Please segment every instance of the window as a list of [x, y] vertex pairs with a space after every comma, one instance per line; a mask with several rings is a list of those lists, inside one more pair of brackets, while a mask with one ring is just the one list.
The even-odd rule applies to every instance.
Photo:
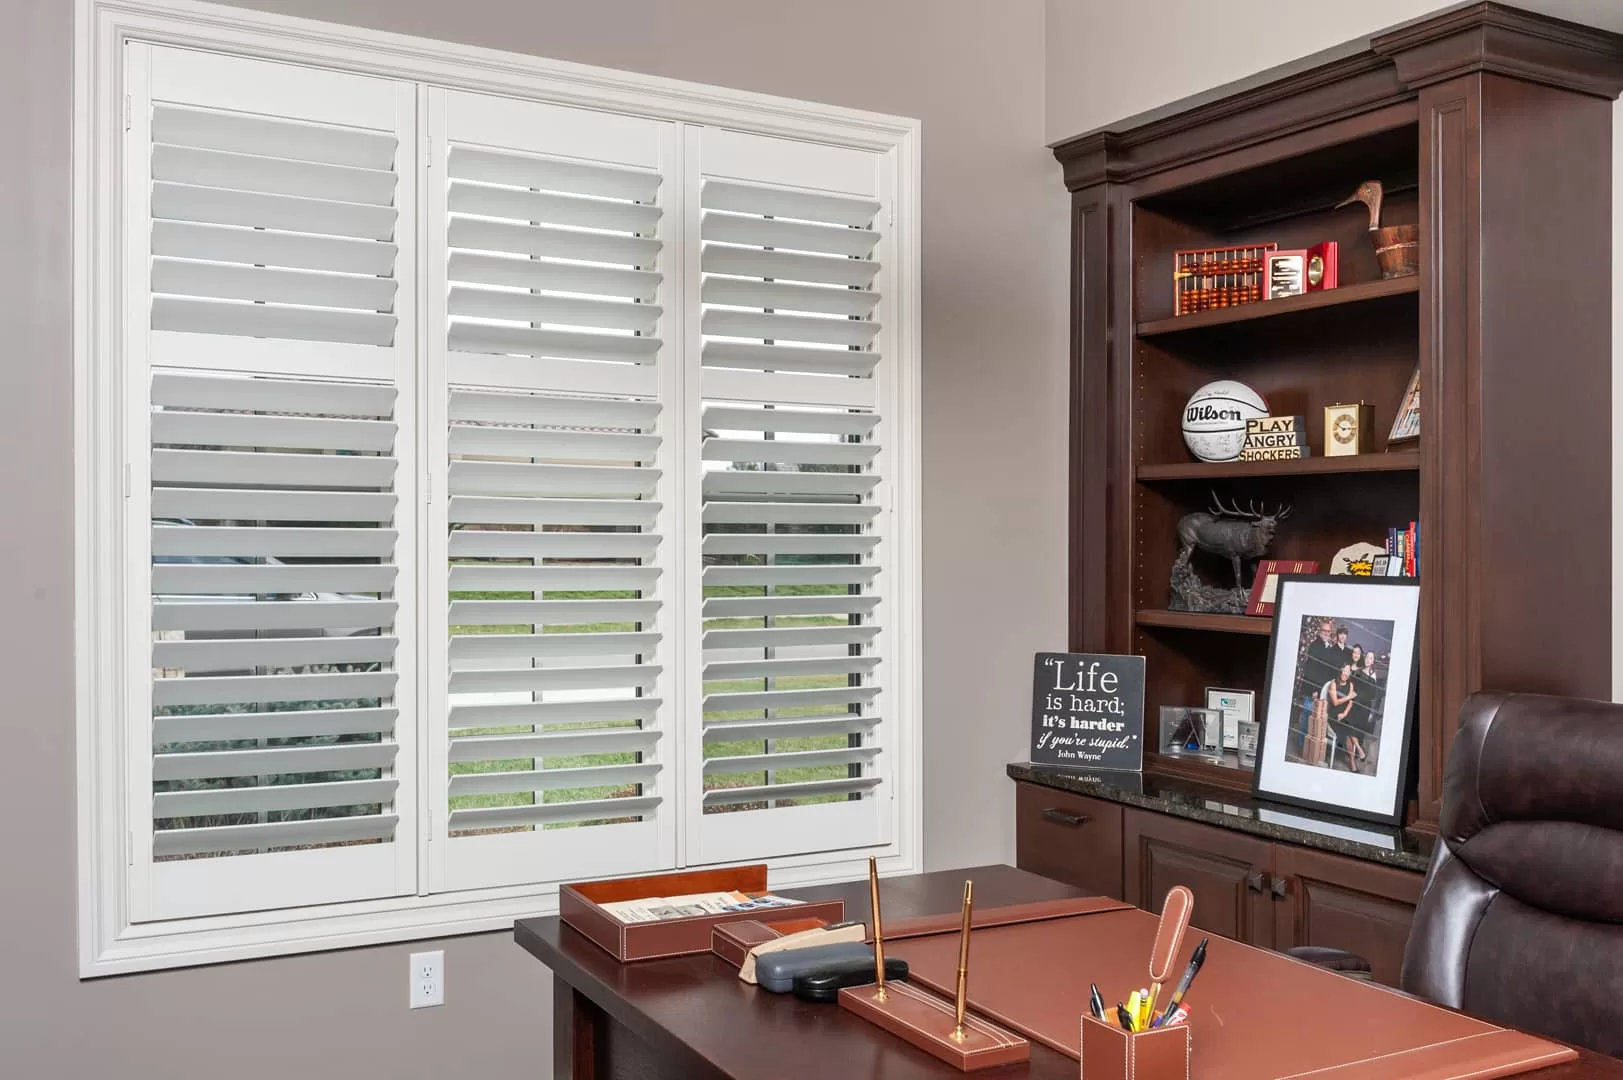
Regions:
[[89, 975], [488, 928], [552, 909], [559, 881], [766, 859], [782, 885], [850, 877], [870, 854], [901, 870], [918, 857], [916, 124], [904, 121], [448, 46], [325, 27], [319, 56], [300, 21], [232, 11], [233, 31], [157, 0], [146, 13], [94, 7], [81, 72], [79, 416], [82, 972]]

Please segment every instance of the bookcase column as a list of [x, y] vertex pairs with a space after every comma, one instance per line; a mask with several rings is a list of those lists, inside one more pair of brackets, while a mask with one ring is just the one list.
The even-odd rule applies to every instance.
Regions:
[[1400, 78], [1420, 91], [1422, 463], [1420, 481], [1422, 615], [1416, 824], [1437, 823], [1447, 758], [1464, 698], [1480, 689], [1611, 698], [1611, 258], [1608, 207], [1611, 193], [1611, 101], [1618, 95], [1618, 59], [1579, 35], [1565, 41], [1506, 12], [1504, 21], [1394, 34], [1373, 44], [1393, 58]]

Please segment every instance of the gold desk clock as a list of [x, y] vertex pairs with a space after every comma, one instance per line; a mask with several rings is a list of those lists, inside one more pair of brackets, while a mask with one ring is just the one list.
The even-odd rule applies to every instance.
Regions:
[[1337, 404], [1324, 407], [1324, 448], [1323, 453], [1324, 457], [1351, 456], [1369, 452], [1371, 445], [1373, 418], [1373, 407], [1363, 402], [1348, 404]]

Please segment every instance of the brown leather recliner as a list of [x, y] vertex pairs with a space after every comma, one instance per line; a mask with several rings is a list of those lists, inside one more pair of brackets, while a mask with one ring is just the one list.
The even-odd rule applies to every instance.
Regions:
[[[1465, 1012], [1616, 1056], [1623, 1055], [1623, 705], [1542, 695], [1479, 693], [1466, 701], [1447, 767], [1438, 842], [1406, 948], [1400, 983], [1404, 990]], [[1299, 955], [1311, 962], [1346, 960], [1321, 952], [1321, 956]]]

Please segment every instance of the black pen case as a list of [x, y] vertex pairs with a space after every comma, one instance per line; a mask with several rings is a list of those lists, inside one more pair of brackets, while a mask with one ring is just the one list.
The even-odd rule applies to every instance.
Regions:
[[758, 984], [764, 989], [776, 993], [791, 992], [795, 977], [830, 967], [865, 960], [870, 969], [875, 961], [872, 946], [861, 942], [846, 942], [763, 954], [756, 957], [755, 972]]

